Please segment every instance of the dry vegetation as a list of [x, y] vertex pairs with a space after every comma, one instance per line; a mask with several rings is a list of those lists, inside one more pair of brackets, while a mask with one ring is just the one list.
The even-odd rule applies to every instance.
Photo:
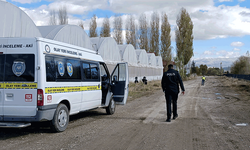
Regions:
[[250, 97], [250, 81], [241, 79], [233, 78], [222, 76], [221, 82], [225, 88], [226, 87], [232, 88], [242, 94]]
[[[149, 81], [147, 85], [143, 84], [143, 82], [140, 82], [136, 84], [135, 83], [131, 83], [129, 84], [129, 88], [128, 101], [133, 100], [137, 98], [139, 98], [143, 96], [148, 96], [154, 93], [155, 91], [160, 90], [161, 90], [161, 80], [156, 80], [158, 81]], [[191, 80], [195, 78], [197, 76], [192, 75], [188, 77], [186, 77], [182, 80], [184, 81]]]
[[156, 91], [161, 89], [161, 81], [159, 80], [157, 81], [149, 81], [147, 85], [146, 85], [141, 82], [134, 84], [136, 83], [130, 83], [129, 86], [129, 90], [128, 101], [133, 100], [140, 97], [144, 96], [148, 96], [152, 94]]

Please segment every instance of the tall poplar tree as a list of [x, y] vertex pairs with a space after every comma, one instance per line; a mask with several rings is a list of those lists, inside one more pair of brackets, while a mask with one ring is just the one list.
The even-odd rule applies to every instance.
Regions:
[[149, 50], [148, 41], [148, 24], [147, 22], [145, 13], [144, 13], [140, 15], [139, 22], [139, 32], [138, 34], [140, 43], [139, 41], [138, 45], [139, 43], [139, 48], [141, 49], [145, 49], [147, 51]]
[[102, 37], [110, 37], [110, 24], [109, 19], [106, 15], [106, 19], [105, 17], [103, 23], [101, 30], [100, 35]]
[[186, 10], [187, 9], [182, 8], [180, 13], [177, 18], [177, 22], [176, 20], [177, 26], [175, 31], [176, 37], [176, 45], [177, 55], [178, 59], [182, 61], [182, 65], [186, 65], [189, 61], [193, 55], [193, 24], [191, 19], [190, 16]]
[[121, 16], [116, 14], [114, 20], [114, 29], [113, 33], [114, 31], [113, 37], [117, 43], [118, 44], [123, 44], [122, 28], [122, 20]]
[[97, 37], [98, 36], [97, 32], [97, 28], [96, 15], [93, 15], [93, 17], [91, 19], [89, 31], [89, 36], [92, 37]]
[[63, 7], [60, 7], [58, 12], [59, 24], [61, 25], [68, 24], [68, 17], [67, 10], [66, 6], [61, 6]]
[[172, 54], [171, 49], [172, 51], [171, 44], [171, 37], [170, 33], [171, 31], [171, 27], [168, 21], [168, 17], [167, 17], [166, 13], [162, 13], [162, 17], [161, 32], [161, 56], [164, 62], [165, 60], [166, 64], [170, 64], [168, 63], [170, 62], [172, 58]]
[[134, 48], [138, 47], [135, 45], [137, 45], [136, 38], [136, 29], [135, 20], [133, 16], [131, 15], [130, 14], [127, 18], [126, 23], [126, 44], [131, 44], [135, 47]]
[[160, 18], [158, 13], [157, 12], [153, 12], [152, 17], [151, 15], [151, 20], [150, 25], [151, 25], [150, 29], [151, 27], [150, 31], [151, 29], [150, 34], [150, 51], [148, 52], [152, 53], [155, 53], [156, 56], [160, 55], [159, 54], [159, 24]]
[[56, 12], [55, 10], [51, 10], [50, 13], [50, 18], [49, 25], [57, 25]]

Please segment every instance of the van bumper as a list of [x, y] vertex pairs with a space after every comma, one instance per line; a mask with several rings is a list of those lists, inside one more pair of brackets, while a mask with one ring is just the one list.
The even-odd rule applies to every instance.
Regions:
[[37, 112], [35, 116], [0, 116], [0, 122], [34, 122], [49, 121], [53, 119], [55, 111], [56, 111], [57, 105], [51, 105], [49, 106], [40, 106], [37, 108]]

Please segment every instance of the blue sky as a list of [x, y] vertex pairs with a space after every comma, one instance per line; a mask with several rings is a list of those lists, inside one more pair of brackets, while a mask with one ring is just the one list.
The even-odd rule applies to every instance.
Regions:
[[[98, 17], [97, 21], [99, 29], [101, 27], [103, 18], [107, 16], [110, 18], [111, 22], [113, 17], [117, 13], [121, 15], [124, 21], [127, 15], [130, 14], [134, 15], [137, 20], [140, 14], [144, 12], [147, 16], [149, 22], [150, 20], [150, 16], [154, 10], [160, 13], [163, 11], [167, 14], [171, 26], [176, 27], [176, 19], [181, 7], [184, 7], [189, 13], [194, 24], [194, 41], [193, 45], [194, 49], [194, 55], [193, 59], [197, 60], [208, 59], [235, 58], [246, 54], [247, 51], [250, 51], [250, 0], [184, 0], [175, 0], [174, 4], [172, 0], [118, 0], [73, 0], [69, 1], [65, 0], [6, 0], [9, 2], [21, 8], [29, 15], [36, 25], [48, 25], [49, 15], [49, 11], [53, 9], [57, 9], [61, 6], [66, 6], [69, 14], [69, 24], [77, 24], [81, 21], [83, 21], [86, 33], [88, 33], [90, 19], [95, 13]], [[175, 49], [174, 34], [174, 30], [172, 30], [172, 45]]]

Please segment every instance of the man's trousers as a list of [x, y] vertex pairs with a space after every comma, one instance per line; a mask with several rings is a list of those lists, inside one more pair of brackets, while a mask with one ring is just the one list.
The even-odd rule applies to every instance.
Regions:
[[173, 104], [173, 116], [176, 116], [177, 114], [177, 105], [178, 93], [174, 93], [174, 92], [169, 93], [165, 92], [166, 103], [167, 113], [167, 118], [170, 119], [171, 117], [171, 101]]

